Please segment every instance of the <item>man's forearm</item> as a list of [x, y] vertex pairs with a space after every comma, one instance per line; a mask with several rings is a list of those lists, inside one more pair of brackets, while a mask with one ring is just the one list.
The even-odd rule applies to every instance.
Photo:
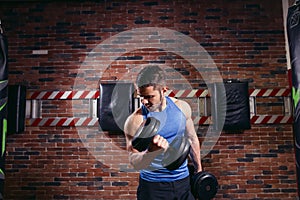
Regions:
[[192, 159], [193, 164], [195, 168], [195, 172], [197, 172], [202, 171], [201, 156], [200, 149], [200, 145], [198, 139], [196, 141], [195, 139], [191, 141], [191, 146], [190, 155]]
[[147, 150], [143, 152], [131, 152], [129, 156], [129, 160], [131, 164], [134, 168], [134, 169], [139, 170], [148, 168], [148, 167], [155, 157], [160, 153], [161, 153], [160, 151], [150, 152]]

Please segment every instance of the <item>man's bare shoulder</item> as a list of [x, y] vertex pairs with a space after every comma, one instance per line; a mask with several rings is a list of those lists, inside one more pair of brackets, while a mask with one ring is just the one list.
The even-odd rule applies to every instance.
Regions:
[[191, 108], [190, 106], [186, 101], [178, 99], [171, 97], [171, 99], [178, 107], [185, 115], [188, 119], [191, 115]]
[[124, 126], [124, 130], [125, 134], [130, 136], [134, 136], [135, 133], [140, 126], [142, 124], [143, 120], [142, 110], [139, 108], [128, 117], [126, 121]]

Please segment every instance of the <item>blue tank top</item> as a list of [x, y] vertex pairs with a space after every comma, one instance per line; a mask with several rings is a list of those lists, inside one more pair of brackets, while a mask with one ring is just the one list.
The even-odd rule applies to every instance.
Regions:
[[[166, 101], [167, 105], [163, 111], [159, 112], [150, 112], [146, 107], [142, 105], [142, 113], [145, 118], [150, 117], [154, 117], [160, 121], [160, 126], [158, 132], [158, 134], [164, 137], [170, 144], [177, 135], [182, 135], [185, 133], [186, 119], [185, 115], [169, 97], [166, 97]], [[184, 162], [178, 169], [170, 171], [162, 166], [163, 154], [159, 155], [153, 160], [148, 169], [144, 169], [140, 171], [140, 177], [146, 181], [157, 182], [167, 182], [179, 180], [185, 178], [190, 175], [187, 166], [187, 161]]]

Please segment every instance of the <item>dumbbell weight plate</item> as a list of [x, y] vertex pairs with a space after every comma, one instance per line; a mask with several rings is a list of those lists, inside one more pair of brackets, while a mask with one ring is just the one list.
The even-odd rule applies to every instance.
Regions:
[[153, 117], [148, 117], [144, 123], [140, 126], [135, 135], [132, 141], [132, 144], [133, 148], [134, 148], [141, 152], [141, 151], [145, 151], [148, 147], [154, 136], [156, 135], [160, 125], [160, 121]]
[[162, 162], [163, 167], [164, 167], [170, 170], [175, 170], [177, 169], [184, 163], [188, 156], [190, 149], [190, 145], [187, 139], [183, 136], [178, 136], [174, 138], [174, 139], [170, 144], [168, 149], [165, 153]]
[[216, 177], [212, 174], [208, 172], [203, 171], [194, 175], [191, 186], [193, 195], [200, 200], [209, 200], [213, 198], [216, 194], [218, 190], [218, 183]]

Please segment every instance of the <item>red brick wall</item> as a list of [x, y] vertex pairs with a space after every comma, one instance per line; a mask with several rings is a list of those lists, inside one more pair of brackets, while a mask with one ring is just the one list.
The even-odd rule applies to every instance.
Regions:
[[[119, 33], [137, 28], [155, 27], [166, 28], [183, 33], [197, 42], [207, 51], [218, 68], [223, 79], [235, 79], [248, 80], [250, 88], [288, 88], [283, 21], [281, 1], [267, 0], [263, 1], [255, 0], [240, 1], [230, 0], [212, 0], [208, 1], [120, 1], [100, 2], [92, 1], [83, 3], [66, 1], [44, 2], [22, 2], [18, 3], [2, 2], [0, 9], [0, 17], [9, 42], [9, 84], [24, 84], [28, 91], [97, 89], [99, 80], [133, 80], [140, 64], [154, 63], [170, 67], [168, 83], [174, 88], [182, 87], [182, 81], [195, 88], [206, 87], [206, 82], [183, 56], [156, 47], [153, 42], [149, 44], [152, 48], [139, 49], [129, 53], [125, 48], [123, 55], [109, 66], [97, 65], [102, 61], [112, 59], [95, 55], [95, 64], [90, 61], [85, 64], [86, 59], [97, 46]], [[126, 168], [126, 154], [124, 150], [124, 137], [120, 135], [111, 135], [105, 132], [99, 132], [97, 127], [39, 127], [27, 126], [24, 133], [10, 135], [7, 140], [6, 177], [5, 194], [7, 199], [134, 199], [139, 174]], [[272, 125], [252, 125], [252, 129], [239, 133], [222, 133], [212, 151], [203, 158], [203, 165], [205, 169], [215, 174], [218, 179], [220, 186], [216, 199], [296, 199], [296, 181], [292, 129], [290, 124], [274, 124]], [[73, 102], [58, 100], [52, 101], [43, 101], [42, 117], [85, 116], [88, 102], [82, 101]], [[258, 104], [258, 112], [262, 114], [280, 114], [280, 99], [273, 100], [259, 99]], [[204, 140], [207, 126], [199, 126], [198, 131], [200, 141]], [[33, 55], [32, 50], [48, 50], [48, 55]], [[158, 46], [171, 44], [172, 36], [169, 41], [157, 41]], [[123, 172], [113, 166], [118, 165], [121, 161], [125, 163]], [[113, 151], [102, 153], [112, 145], [120, 151]], [[110, 47], [110, 51], [117, 50]], [[133, 46], [141, 43], [135, 42]]]

